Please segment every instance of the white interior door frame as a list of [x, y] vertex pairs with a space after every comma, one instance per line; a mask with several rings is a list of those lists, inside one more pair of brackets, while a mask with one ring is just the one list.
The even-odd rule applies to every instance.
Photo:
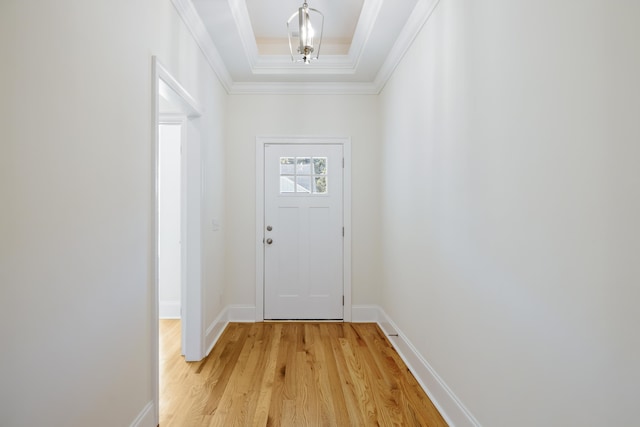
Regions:
[[203, 110], [195, 100], [158, 60], [154, 55], [152, 61], [152, 164], [151, 191], [154, 204], [151, 219], [153, 233], [151, 244], [151, 336], [152, 347], [151, 364], [151, 375], [153, 392], [155, 425], [159, 423], [159, 345], [158, 310], [159, 264], [158, 259], [159, 207], [158, 198], [160, 100], [160, 96], [170, 101], [172, 105], [177, 107], [181, 115], [187, 118], [183, 127], [182, 141], [183, 173], [181, 186], [183, 194], [185, 214], [181, 220], [184, 226], [182, 248], [183, 254], [183, 272], [185, 280], [182, 307], [182, 320], [185, 324], [183, 329], [185, 344], [184, 351], [186, 360], [200, 360], [203, 356], [204, 331], [202, 317], [201, 250], [200, 236], [201, 232], [201, 181], [200, 142], [198, 138], [189, 138], [189, 128], [198, 117], [202, 115]]
[[256, 321], [264, 321], [264, 246], [265, 212], [264, 152], [266, 144], [341, 144], [343, 148], [344, 166], [343, 187], [343, 223], [345, 229], [343, 243], [343, 259], [344, 311], [344, 321], [349, 323], [352, 319], [351, 273], [351, 148], [351, 141], [349, 137], [331, 136], [256, 136], [256, 238], [255, 242], [256, 248], [256, 310], [255, 317]]

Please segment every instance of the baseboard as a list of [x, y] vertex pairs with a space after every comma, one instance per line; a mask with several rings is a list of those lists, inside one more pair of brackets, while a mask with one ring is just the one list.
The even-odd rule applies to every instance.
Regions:
[[206, 347], [205, 357], [210, 353], [213, 347], [228, 324], [230, 322], [255, 322], [255, 306], [243, 305], [230, 305], [225, 307], [217, 317], [208, 327], [205, 332], [205, 349]]
[[131, 424], [130, 427], [158, 427], [154, 419], [154, 403], [151, 401], [149, 401]]
[[227, 307], [228, 315], [228, 322], [255, 322], [256, 316], [256, 311], [255, 306], [247, 305], [230, 305]]
[[159, 319], [181, 319], [181, 311], [180, 313], [181, 308], [180, 301], [159, 301]]
[[416, 379], [445, 419], [450, 427], [482, 427], [479, 423], [430, 365], [422, 356], [409, 340], [381, 308], [377, 306], [378, 312], [378, 318], [377, 322]]
[[208, 327], [205, 332], [205, 348], [207, 349], [205, 353], [205, 357], [210, 353], [213, 347], [226, 327], [229, 322], [228, 317], [228, 308], [224, 308], [221, 312]]

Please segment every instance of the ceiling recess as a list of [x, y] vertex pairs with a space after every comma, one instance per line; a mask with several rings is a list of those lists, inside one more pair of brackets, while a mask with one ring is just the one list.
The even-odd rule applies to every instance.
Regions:
[[286, 22], [295, 10], [302, 4], [302, 0], [290, 0], [274, 2], [259, 0], [172, 0], [178, 12], [191, 31], [214, 70], [229, 93], [355, 93], [372, 94], [380, 91], [417, 34], [438, 4], [439, 0], [351, 0], [347, 1], [323, 0], [308, 0], [309, 7], [320, 10], [325, 17], [320, 59], [309, 64], [292, 62], [289, 50]]

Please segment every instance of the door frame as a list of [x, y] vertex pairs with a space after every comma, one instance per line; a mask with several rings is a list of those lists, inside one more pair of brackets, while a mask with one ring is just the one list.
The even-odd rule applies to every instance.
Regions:
[[186, 212], [181, 221], [185, 221], [185, 238], [182, 247], [185, 262], [182, 267], [185, 279], [183, 287], [185, 300], [181, 301], [181, 308], [185, 346], [184, 351], [186, 360], [200, 360], [203, 356], [204, 329], [202, 323], [202, 287], [200, 274], [201, 252], [200, 238], [201, 218], [200, 206], [201, 202], [201, 188], [200, 139], [188, 137], [191, 128], [204, 111], [200, 105], [160, 62], [156, 56], [152, 56], [152, 82], [151, 103], [152, 107], [151, 152], [151, 199], [153, 203], [153, 211], [151, 215], [151, 225], [152, 229], [150, 261], [151, 287], [151, 338], [152, 347], [151, 362], [151, 373], [155, 426], [159, 421], [159, 303], [158, 297], [159, 283], [158, 239], [159, 209], [158, 198], [160, 99], [161, 95], [180, 109], [181, 114], [187, 117], [183, 130], [182, 147], [182, 156], [183, 166], [188, 165], [181, 172], [181, 189], [186, 199], [183, 206]]
[[264, 250], [265, 208], [264, 203], [265, 199], [264, 170], [264, 152], [266, 144], [293, 144], [342, 145], [344, 162], [343, 177], [343, 222], [344, 228], [343, 251], [343, 282], [344, 302], [343, 321], [352, 322], [351, 272], [351, 238], [352, 234], [351, 223], [351, 137], [328, 136], [256, 136], [256, 238], [255, 242], [256, 252], [256, 290], [255, 321], [264, 321]]

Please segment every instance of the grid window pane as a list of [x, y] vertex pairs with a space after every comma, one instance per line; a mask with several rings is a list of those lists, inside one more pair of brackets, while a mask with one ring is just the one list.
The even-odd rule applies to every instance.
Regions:
[[295, 192], [295, 177], [293, 176], [281, 176], [280, 179], [280, 193], [291, 193]]
[[283, 175], [291, 175], [295, 174], [295, 158], [293, 157], [281, 157], [280, 160], [280, 174]]
[[314, 158], [313, 161], [314, 171], [312, 172], [316, 175], [325, 175], [327, 172], [327, 160], [326, 156], [321, 158]]
[[309, 157], [300, 157], [298, 158], [297, 159], [297, 163], [296, 174], [301, 175], [310, 175], [311, 173], [311, 158]]
[[326, 194], [328, 191], [327, 182], [327, 178], [326, 176], [323, 176], [319, 177], [314, 177], [314, 187], [313, 192], [317, 194]]
[[298, 175], [296, 178], [296, 192], [303, 193], [310, 193], [311, 191], [311, 177], [309, 176], [302, 176]]

